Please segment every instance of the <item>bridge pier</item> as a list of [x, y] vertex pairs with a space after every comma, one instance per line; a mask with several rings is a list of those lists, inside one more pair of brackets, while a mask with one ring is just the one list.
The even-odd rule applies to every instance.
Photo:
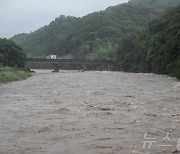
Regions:
[[51, 72], [59, 72], [60, 66], [60, 64], [58, 63], [54, 63], [56, 64], [52, 64], [54, 70]]

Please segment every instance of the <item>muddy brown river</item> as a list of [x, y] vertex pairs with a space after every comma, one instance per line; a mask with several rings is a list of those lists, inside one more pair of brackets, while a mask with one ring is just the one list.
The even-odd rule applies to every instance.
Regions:
[[138, 73], [108, 72], [94, 72], [62, 71], [58, 73], [52, 73], [48, 70], [38, 70], [36, 74], [26, 80], [0, 85], [0, 154], [94, 154], [140, 154], [179, 153], [180, 147], [180, 82], [173, 78], [167, 76], [159, 75]]

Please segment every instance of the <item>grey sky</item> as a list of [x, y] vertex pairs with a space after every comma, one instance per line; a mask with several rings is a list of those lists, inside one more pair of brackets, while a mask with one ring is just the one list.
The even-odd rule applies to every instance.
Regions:
[[0, 38], [5, 37], [11, 37], [16, 34], [33, 31], [43, 26], [48, 24], [57, 17], [61, 15], [71, 15], [75, 16], [80, 17], [92, 12], [96, 11], [103, 10], [109, 6], [117, 5], [117, 4], [126, 2], [129, 0], [0, 0]]

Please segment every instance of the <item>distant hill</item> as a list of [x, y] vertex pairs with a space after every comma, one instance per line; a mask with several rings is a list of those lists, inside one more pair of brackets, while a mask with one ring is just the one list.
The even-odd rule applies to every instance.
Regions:
[[29, 54], [29, 56], [31, 56], [36, 55], [34, 56], [41, 55], [46, 55], [49, 50], [50, 53], [53, 47], [53, 49], [52, 54], [56, 48], [57, 44], [68, 35], [69, 35], [74, 32], [74, 30], [79, 24], [80, 18], [72, 17], [70, 16], [66, 17], [62, 15], [61, 16], [55, 19], [55, 21], [53, 21], [47, 26], [42, 27], [39, 29], [29, 34], [24, 34], [26, 33], [16, 35], [13, 37], [11, 39], [23, 48], [25, 52]]
[[97, 12], [92, 13], [81, 18], [60, 16], [53, 21], [47, 26], [45, 26], [29, 34], [20, 34], [15, 36], [10, 39], [14, 41], [23, 48], [26, 53], [30, 56], [44, 56], [51, 53], [57, 55], [71, 58], [88, 59], [115, 59], [118, 48], [122, 45], [122, 40], [126, 37], [133, 34], [137, 34], [145, 28], [151, 20], [158, 18], [161, 14], [167, 7], [174, 6], [180, 3], [180, 0], [132, 0], [125, 4], [120, 4], [116, 6], [110, 7], [103, 11]]

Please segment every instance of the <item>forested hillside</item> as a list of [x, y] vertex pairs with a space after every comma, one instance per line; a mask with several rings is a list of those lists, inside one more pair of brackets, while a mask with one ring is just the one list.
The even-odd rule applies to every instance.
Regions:
[[180, 0], [132, 0], [125, 4], [120, 4], [116, 6], [107, 8], [105, 11], [96, 12], [85, 16], [81, 18], [61, 16], [47, 26], [45, 26], [32, 33], [28, 34], [20, 34], [15, 36], [11, 39], [19, 45], [23, 47], [24, 51], [30, 56], [44, 56], [51, 53], [53, 54], [57, 54], [60, 56], [68, 56], [69, 58], [90, 59], [115, 59], [116, 57], [118, 48], [121, 46], [123, 39], [133, 34], [136, 35], [140, 33], [148, 24], [151, 20], [158, 18], [160, 15], [167, 7], [177, 5], [180, 1]]
[[62, 39], [63, 39], [68, 35], [72, 33], [73, 33], [74, 29], [79, 25], [80, 18], [72, 17], [68, 16], [68, 17], [61, 15], [60, 17], [55, 19], [55, 21], [53, 21], [47, 26], [42, 27], [34, 32], [33, 32], [29, 34], [25, 34], [25, 33], [17, 35], [10, 39], [12, 40], [22, 47], [23, 47], [24, 51], [30, 55], [28, 56], [36, 55], [34, 56], [41, 55], [46, 55], [49, 50], [50, 53], [54, 53], [55, 48], [59, 43]]
[[123, 40], [121, 46], [118, 50], [118, 58], [119, 68], [124, 71], [141, 72], [151, 72], [165, 74], [169, 74], [178, 78], [180, 78], [180, 5], [176, 6], [178, 7], [170, 8], [164, 13], [159, 20], [155, 20], [149, 24], [149, 26], [139, 35], [133, 36], [133, 35], [128, 37]]

